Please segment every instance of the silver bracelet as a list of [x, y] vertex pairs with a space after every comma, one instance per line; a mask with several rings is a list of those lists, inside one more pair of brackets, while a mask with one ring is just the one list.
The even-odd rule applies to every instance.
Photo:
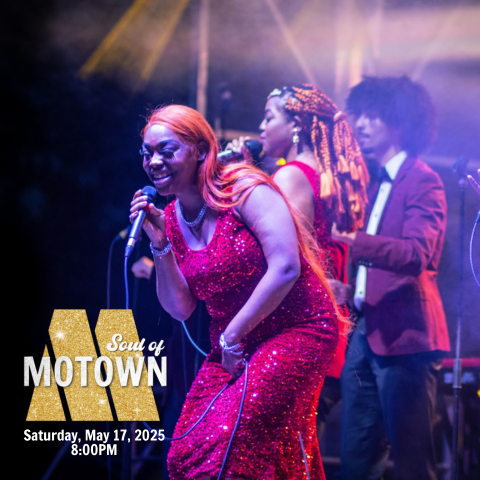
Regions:
[[161, 250], [159, 250], [153, 247], [151, 241], [150, 244], [150, 248], [151, 252], [154, 256], [161, 257], [169, 253], [172, 248], [172, 246], [171, 242], [167, 239], [168, 241], [164, 248]]
[[230, 352], [240, 350], [242, 349], [242, 346], [240, 342], [236, 344], [229, 346], [227, 344], [224, 338], [224, 334], [223, 332], [220, 336], [219, 341], [220, 346], [224, 352]]

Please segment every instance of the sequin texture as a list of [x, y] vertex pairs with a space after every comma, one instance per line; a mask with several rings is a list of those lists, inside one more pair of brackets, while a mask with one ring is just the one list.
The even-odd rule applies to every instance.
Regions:
[[[298, 435], [302, 435], [311, 478], [324, 479], [316, 433], [315, 414], [323, 379], [333, 357], [338, 339], [338, 324], [333, 305], [317, 279], [306, 264], [302, 262], [302, 274], [278, 308], [241, 341], [250, 359], [247, 392], [239, 426], [234, 438], [222, 478], [231, 478], [240, 480], [293, 480], [306, 478], [306, 471]], [[212, 320], [210, 327], [211, 352], [204, 362], [188, 394], [174, 433], [175, 438], [182, 435], [198, 420], [213, 398], [231, 378], [221, 365], [221, 352], [217, 340], [230, 321], [245, 303], [266, 271], [267, 265], [260, 246], [254, 234], [229, 209], [220, 211], [212, 241], [202, 250], [191, 250], [183, 238], [172, 202], [166, 207], [167, 235], [171, 242], [180, 268], [195, 296], [205, 301]], [[192, 480], [210, 476], [218, 476], [237, 417], [244, 386], [244, 373], [234, 384], [227, 388], [197, 427], [183, 439], [172, 443], [168, 457], [168, 466], [172, 480]]]
[[[325, 270], [330, 277], [348, 284], [347, 269], [348, 249], [347, 245], [332, 240], [330, 232], [332, 228], [333, 218], [332, 210], [320, 196], [320, 176], [312, 167], [300, 161], [294, 160], [284, 166], [280, 167], [277, 171], [288, 166], [294, 166], [298, 168], [303, 172], [311, 186], [314, 197], [314, 219], [313, 224], [315, 239], [320, 250], [321, 257], [320, 259], [323, 264]], [[340, 337], [335, 356], [327, 375], [332, 377], [339, 378], [345, 362], [345, 353], [347, 341], [346, 328], [346, 323], [340, 323]], [[340, 312], [343, 316], [348, 317], [348, 309], [346, 305], [338, 306]]]
[[326, 269], [332, 278], [346, 282], [346, 276], [345, 267], [348, 250], [346, 245], [336, 242], [331, 239], [331, 232], [333, 221], [333, 210], [328, 208], [325, 202], [320, 196], [320, 178], [318, 173], [308, 165], [300, 161], [294, 160], [279, 168], [277, 172], [282, 168], [294, 166], [298, 168], [304, 173], [308, 180], [313, 191], [314, 199], [314, 219], [313, 226], [315, 235], [315, 239], [323, 254], [323, 260]]

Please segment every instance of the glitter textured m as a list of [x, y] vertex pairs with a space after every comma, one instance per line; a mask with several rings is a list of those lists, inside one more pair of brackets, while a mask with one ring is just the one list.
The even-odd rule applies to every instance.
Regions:
[[[107, 394], [106, 388], [110, 389], [115, 411], [119, 421], [160, 421], [152, 390], [148, 383], [147, 371], [143, 367], [144, 360], [143, 352], [135, 352], [135, 359], [143, 366], [138, 386], [133, 386], [131, 380], [126, 386], [122, 386], [118, 375], [114, 374], [111, 382], [108, 387], [101, 386], [92, 380], [85, 386], [85, 369], [74, 368], [72, 380], [64, 389], [69, 412], [73, 421], [114, 421]], [[55, 357], [60, 361], [61, 357], [73, 360], [79, 357], [91, 357], [92, 361], [86, 362], [87, 376], [91, 379], [95, 378], [95, 368], [97, 353], [85, 310], [55, 310], [49, 329], [49, 333]], [[54, 379], [47, 347], [45, 347], [43, 358], [37, 372], [32, 357], [26, 357], [25, 372], [26, 377], [31, 373], [36, 386], [33, 393], [27, 417], [27, 421], [65, 421], [66, 419], [57, 385]], [[101, 355], [115, 362], [117, 357], [121, 357], [124, 363], [128, 362], [130, 352], [126, 351], [113, 353], [105, 347], [115, 333], [121, 333], [127, 342], [139, 342], [134, 318], [131, 310], [101, 310], [95, 331]], [[70, 364], [64, 361], [55, 375], [65, 379]], [[44, 382], [40, 382], [43, 370]]]

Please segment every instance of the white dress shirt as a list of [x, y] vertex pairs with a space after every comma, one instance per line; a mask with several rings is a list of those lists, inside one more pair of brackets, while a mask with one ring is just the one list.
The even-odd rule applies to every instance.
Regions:
[[[401, 166], [407, 157], [406, 151], [401, 151], [392, 157], [385, 165], [385, 169], [390, 177], [391, 181], [383, 181], [380, 186], [369, 220], [366, 231], [367, 235], [376, 235], [379, 223], [385, 206], [392, 187], [392, 182], [396, 177]], [[365, 299], [366, 290], [367, 270], [365, 266], [361, 265], [358, 270], [356, 280], [356, 285], [354, 297], [354, 303], [358, 310], [362, 310], [362, 306]]]

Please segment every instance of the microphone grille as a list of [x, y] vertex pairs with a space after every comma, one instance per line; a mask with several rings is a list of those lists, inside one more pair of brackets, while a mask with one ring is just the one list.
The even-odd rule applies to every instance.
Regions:
[[148, 185], [142, 188], [142, 194], [147, 196], [148, 198], [149, 203], [154, 203], [156, 199], [157, 195], [157, 192], [155, 188], [151, 186]]
[[250, 152], [251, 153], [254, 160], [258, 160], [263, 148], [261, 143], [257, 140], [256, 139], [252, 139], [245, 142], [246, 147]]

